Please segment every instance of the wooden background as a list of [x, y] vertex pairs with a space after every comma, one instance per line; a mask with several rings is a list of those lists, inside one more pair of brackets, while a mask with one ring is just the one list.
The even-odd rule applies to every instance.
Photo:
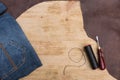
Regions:
[[[33, 7], [29, 9], [20, 16], [17, 20], [20, 25], [36, 51], [40, 58], [43, 64], [43, 66], [39, 68], [32, 73], [28, 76], [20, 80], [117, 80], [111, 76], [107, 71], [107, 70], [102, 71], [98, 69], [96, 70], [92, 70], [86, 56], [78, 63], [71, 62], [71, 61], [68, 57], [68, 52], [73, 48], [78, 47], [84, 51], [83, 48], [86, 45], [91, 44], [96, 55], [96, 42], [87, 36], [87, 35], [84, 29], [82, 14], [79, 1], [70, 1], [72, 2], [66, 1], [46, 1], [48, 2], [43, 2], [39, 4], [38, 4]], [[78, 66], [84, 63], [85, 61], [86, 59], [86, 63], [83, 66], [79, 67], [68, 67], [65, 72], [67, 73], [64, 76], [63, 73], [64, 67], [67, 65], [71, 65]], [[80, 58], [77, 56], [82, 56], [82, 54], [81, 52], [77, 52], [80, 54], [77, 54], [76, 51], [74, 55], [72, 55], [73, 59], [77, 60]]]

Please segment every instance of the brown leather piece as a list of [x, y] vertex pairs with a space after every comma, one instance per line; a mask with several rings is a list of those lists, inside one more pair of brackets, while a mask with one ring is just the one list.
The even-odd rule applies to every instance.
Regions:
[[8, 11], [13, 17], [17, 18], [19, 16], [25, 11], [32, 6], [43, 1], [47, 1], [45, 0], [0, 0], [0, 2], [2, 2], [8, 7]]
[[[119, 70], [120, 64], [120, 48], [120, 29], [120, 1], [118, 0], [80, 0], [81, 2], [82, 9], [84, 21], [84, 25], [85, 29], [87, 32], [88, 36], [94, 39], [95, 39], [95, 36], [98, 35], [100, 39], [100, 43], [102, 48], [103, 48], [105, 59], [107, 67], [108, 70], [110, 74], [117, 78], [119, 80], [120, 80], [120, 74], [119, 76], [120, 68]], [[19, 16], [26, 10], [32, 6], [36, 4], [48, 0], [0, 0], [2, 2], [8, 7], [8, 12], [13, 16], [16, 18]]]
[[95, 36], [98, 35], [100, 39], [100, 43], [102, 48], [103, 48], [105, 59], [107, 67], [108, 70], [110, 74], [117, 78], [119, 80], [120, 80], [120, 68], [119, 70], [120, 64], [120, 52], [119, 54], [120, 50], [120, 1], [118, 0], [81, 0], [82, 11], [83, 13], [84, 21], [84, 25], [85, 29], [87, 32], [88, 36], [94, 39], [95, 39]]

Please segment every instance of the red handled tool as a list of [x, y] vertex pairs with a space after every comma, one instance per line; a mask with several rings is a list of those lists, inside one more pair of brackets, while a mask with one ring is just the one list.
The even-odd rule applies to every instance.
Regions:
[[104, 70], [106, 67], [104, 59], [103, 52], [101, 48], [99, 43], [99, 39], [97, 35], [96, 37], [98, 48], [98, 58], [99, 68], [102, 70]]

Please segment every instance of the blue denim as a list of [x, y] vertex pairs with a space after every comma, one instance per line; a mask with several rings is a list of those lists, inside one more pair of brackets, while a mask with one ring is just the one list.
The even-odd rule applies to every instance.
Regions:
[[1, 2], [0, 5], [0, 80], [17, 80], [22, 77], [26, 76], [32, 72], [34, 70], [42, 65], [40, 60], [37, 55], [35, 51], [26, 37], [24, 33], [18, 24], [12, 16], [8, 13], [4, 13], [6, 9], [5, 4], [4, 6]]

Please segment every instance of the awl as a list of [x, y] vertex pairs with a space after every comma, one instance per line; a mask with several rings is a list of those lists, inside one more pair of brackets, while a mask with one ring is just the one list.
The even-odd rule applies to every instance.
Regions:
[[96, 37], [98, 48], [98, 60], [99, 68], [102, 70], [104, 70], [106, 67], [104, 59], [103, 52], [100, 46], [99, 39], [97, 35]]

